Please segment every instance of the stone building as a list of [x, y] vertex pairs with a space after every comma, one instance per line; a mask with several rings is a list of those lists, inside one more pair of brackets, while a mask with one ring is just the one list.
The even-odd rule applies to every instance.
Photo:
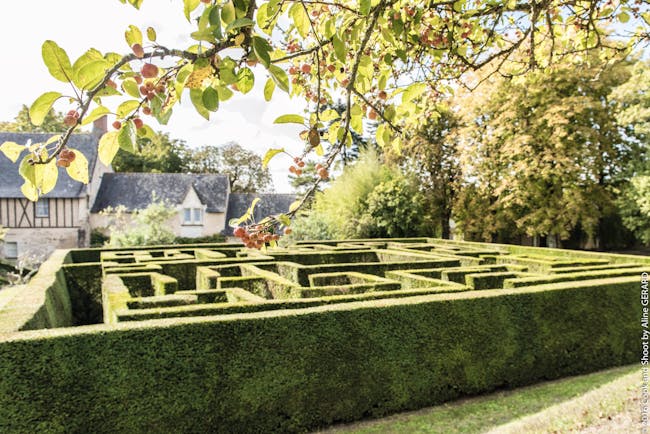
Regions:
[[[210, 174], [142, 173], [113, 173], [112, 168], [101, 163], [98, 158], [97, 150], [99, 138], [106, 130], [106, 119], [95, 121], [92, 133], [75, 134], [71, 136], [68, 147], [79, 151], [89, 160], [89, 184], [85, 185], [70, 178], [64, 168], [59, 168], [59, 177], [55, 189], [35, 202], [27, 200], [21, 192], [22, 178], [18, 172], [19, 165], [0, 154], [0, 226], [8, 229], [0, 257], [14, 259], [24, 255], [46, 256], [52, 249], [88, 246], [91, 229], [105, 229], [109, 219], [100, 213], [107, 208], [122, 206], [129, 212], [145, 208], [151, 203], [154, 196], [172, 205], [178, 212], [169, 223], [174, 233], [180, 237], [202, 237], [217, 234], [232, 235], [232, 230], [227, 224], [230, 218], [243, 215], [255, 197], [260, 197], [261, 201], [256, 210], [256, 218], [266, 215], [286, 212], [296, 196], [289, 194], [231, 194], [227, 175]], [[42, 143], [53, 135], [45, 133], [0, 133], [0, 143], [11, 141], [19, 144]]]

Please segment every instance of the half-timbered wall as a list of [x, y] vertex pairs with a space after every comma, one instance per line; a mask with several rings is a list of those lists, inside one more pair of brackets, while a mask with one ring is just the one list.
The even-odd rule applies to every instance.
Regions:
[[0, 225], [7, 228], [68, 228], [79, 227], [81, 223], [79, 214], [80, 210], [80, 200], [77, 198], [55, 198], [49, 199], [49, 213], [48, 217], [36, 217], [36, 204], [26, 199], [14, 198], [9, 199], [5, 198], [0, 200]]

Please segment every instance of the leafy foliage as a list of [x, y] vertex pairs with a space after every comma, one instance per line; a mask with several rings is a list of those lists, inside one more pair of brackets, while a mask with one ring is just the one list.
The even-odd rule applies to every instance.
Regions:
[[37, 126], [30, 121], [29, 108], [25, 105], [23, 105], [13, 122], [0, 122], [0, 131], [13, 132], [63, 132], [68, 128], [63, 121], [64, 115], [52, 109], [46, 112], [42, 122]]
[[406, 176], [395, 167], [389, 168], [371, 151], [362, 154], [358, 162], [345, 168], [342, 174], [333, 182], [329, 188], [316, 195], [309, 215], [297, 218], [293, 226], [295, 239], [355, 238], [399, 236], [412, 236], [425, 234], [424, 225], [423, 198], [414, 180]]
[[[498, 232], [504, 220], [513, 222], [521, 233], [531, 236], [553, 236], [564, 240], [578, 224], [589, 234], [595, 234], [599, 221], [614, 206], [612, 189], [629, 160], [634, 144], [626, 140], [611, 113], [616, 105], [608, 98], [613, 88], [626, 81], [628, 75], [626, 65], [602, 66], [597, 63], [591, 68], [558, 67], [552, 74], [537, 72], [518, 79], [499, 81], [496, 86], [480, 95], [474, 94], [466, 99], [473, 107], [466, 113], [467, 127], [462, 131], [465, 177], [477, 187], [471, 189], [472, 200], [466, 195], [464, 200], [472, 201], [474, 206], [461, 212], [464, 227], [483, 226], [480, 231], [488, 239]], [[597, 82], [592, 79], [598, 71], [600, 78]]]
[[184, 141], [170, 138], [168, 133], [157, 132], [150, 137], [142, 138], [138, 138], [136, 144], [137, 148], [137, 152], [128, 152], [123, 149], [119, 149], [112, 163], [113, 169], [117, 172], [142, 172], [165, 173], [181, 173], [185, 171], [187, 154], [189, 150]]
[[176, 216], [178, 211], [169, 204], [157, 198], [153, 192], [151, 203], [145, 208], [128, 213], [125, 207], [107, 208], [100, 213], [108, 217], [110, 221], [107, 227], [107, 232], [111, 235], [107, 245], [113, 247], [165, 244], [169, 244], [174, 241], [175, 235], [169, 224], [170, 219]]
[[185, 163], [186, 170], [192, 173], [217, 173], [229, 175], [231, 193], [253, 193], [267, 191], [272, 188], [272, 180], [269, 170], [262, 165], [262, 158], [254, 152], [247, 150], [237, 143], [232, 142], [219, 147], [211, 146], [205, 146], [189, 151]]
[[[142, 115], [165, 125], [170, 120], [174, 108], [186, 93], [198, 114], [208, 119], [236, 92], [249, 93], [256, 80], [265, 79], [264, 96], [269, 101], [277, 90], [302, 98], [314, 106], [308, 120], [303, 159], [313, 152], [327, 171], [341, 151], [352, 144], [351, 131], [362, 131], [365, 117], [382, 119], [375, 133], [378, 146], [400, 150], [404, 144], [404, 121], [415, 121], [423, 115], [420, 96], [433, 92], [445, 93], [451, 89], [450, 81], [468, 82], [468, 73], [483, 68], [485, 78], [497, 72], [505, 76], [517, 76], [536, 68], [550, 68], [559, 61], [587, 62], [586, 51], [594, 50], [603, 60], [624, 57], [648, 38], [650, 21], [647, 3], [623, 0], [615, 5], [606, 0], [586, 1], [561, 0], [539, 3], [493, 0], [418, 3], [376, 0], [320, 2], [282, 1], [257, 2], [245, 0], [217, 2], [186, 0], [180, 13], [194, 26], [191, 46], [168, 48], [156, 42], [156, 31], [129, 26], [124, 35], [131, 54], [103, 53], [91, 48], [74, 60], [52, 40], [42, 45], [42, 58], [51, 76], [74, 87], [74, 96], [64, 120], [69, 132], [108, 110], [105, 101], [116, 96], [118, 129], [103, 140], [100, 155], [110, 161], [120, 149], [135, 151], [137, 138], [150, 136], [152, 129], [143, 122]], [[30, 165], [48, 165], [64, 151], [69, 133], [54, 142], [33, 147], [26, 158]], [[563, 235], [572, 224], [534, 214], [529, 223], [536, 227], [533, 232], [556, 232]], [[328, 121], [321, 119], [321, 108], [340, 97], [345, 102], [345, 114], [329, 124], [322, 137], [311, 132], [323, 129]], [[53, 181], [51, 170], [44, 181], [29, 174], [34, 171], [24, 170], [26, 195], [35, 201]], [[31, 107], [31, 116], [39, 122], [61, 96], [55, 92], [45, 92]], [[604, 24], [616, 23], [633, 28], [624, 41], [610, 42]], [[143, 0], [120, 0], [138, 9]], [[253, 66], [259, 64], [266, 72], [256, 74]], [[524, 199], [513, 194], [511, 206]], [[299, 209], [287, 213], [292, 217]], [[314, 179], [318, 184], [325, 176]], [[309, 188], [306, 196], [317, 189]]]
[[618, 201], [622, 216], [623, 222], [627, 228], [631, 230], [646, 245], [650, 244], [650, 175], [635, 176], [626, 187]]

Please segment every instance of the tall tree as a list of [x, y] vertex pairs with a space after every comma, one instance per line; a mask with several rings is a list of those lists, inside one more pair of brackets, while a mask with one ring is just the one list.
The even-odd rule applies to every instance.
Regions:
[[[481, 95], [474, 94], [466, 100], [473, 108], [469, 115], [471, 120], [464, 131], [466, 176], [480, 187], [474, 190], [486, 194], [490, 212], [509, 215], [521, 232], [533, 237], [551, 237], [553, 241], [568, 238], [572, 230], [579, 226], [590, 235], [597, 235], [600, 219], [613, 210], [613, 193], [610, 187], [617, 180], [632, 150], [612, 115], [615, 105], [610, 98], [611, 90], [629, 77], [627, 66], [622, 64], [608, 66], [594, 62], [593, 66], [576, 69], [569, 66], [558, 68], [549, 74], [534, 72], [520, 78], [499, 80], [492, 89]], [[486, 220], [485, 210], [477, 209], [471, 218]]]
[[405, 169], [414, 173], [419, 181], [428, 214], [438, 225], [441, 237], [448, 239], [450, 235], [450, 220], [452, 216], [452, 209], [458, 193], [461, 171], [458, 150], [458, 133], [460, 125], [460, 118], [447, 103], [438, 102], [436, 97], [424, 99], [423, 103], [428, 107], [423, 117], [411, 127], [414, 133], [409, 140], [405, 142], [397, 158]]
[[269, 170], [262, 165], [262, 158], [254, 152], [247, 150], [237, 143], [231, 142], [221, 146], [204, 146], [190, 152], [186, 165], [187, 170], [193, 173], [217, 173], [229, 175], [231, 191], [235, 193], [252, 193], [269, 191], [272, 187], [272, 180]]
[[[144, 114], [164, 124], [169, 121], [174, 107], [188, 97], [198, 114], [206, 118], [225, 105], [234, 92], [246, 93], [253, 89], [256, 79], [265, 78], [264, 99], [271, 100], [276, 88], [320, 106], [340, 97], [345, 101], [346, 111], [321, 139], [330, 145], [319, 154], [321, 137], [307, 133], [304, 160], [315, 152], [324, 168], [322, 180], [344, 147], [351, 143], [351, 131], [362, 129], [363, 119], [372, 113], [384, 122], [376, 129], [377, 144], [399, 148], [405, 139], [400, 125], [404, 118], [417, 119], [423, 115], [416, 98], [427, 91], [448, 88], [450, 81], [466, 83], [467, 73], [484, 68], [487, 75], [517, 76], [536, 68], [549, 68], [558, 61], [569, 59], [584, 60], [586, 51], [597, 50], [602, 58], [623, 57], [650, 38], [647, 1], [619, 0], [614, 6], [610, 0], [559, 0], [540, 2], [501, 0], [449, 1], [334, 0], [330, 2], [293, 0], [261, 2], [249, 0], [206, 1], [186, 0], [178, 13], [192, 24], [191, 42], [179, 47], [169, 47], [157, 42], [155, 29], [128, 28], [125, 35], [131, 53], [102, 53], [93, 48], [71, 63], [65, 51], [53, 41], [45, 41], [41, 51], [51, 76], [72, 86], [75, 97], [63, 99], [69, 103], [64, 121], [72, 132], [79, 124], [111, 112], [104, 104], [105, 98], [115, 96], [120, 100], [117, 112], [119, 130], [108, 132], [100, 143], [102, 159], [110, 163], [119, 147], [133, 148], [136, 135], [144, 126]], [[57, 142], [42, 146], [36, 159], [23, 154], [37, 164], [68, 164], [70, 160], [59, 158], [66, 146], [67, 133]], [[53, 104], [64, 96], [58, 91], [43, 93], [30, 108], [31, 119], [38, 125]], [[316, 133], [324, 125], [317, 108], [307, 122], [299, 114], [286, 114], [276, 119], [277, 123], [295, 122]], [[24, 189], [34, 201], [53, 181], [25, 176], [28, 185]], [[613, 44], [606, 36], [615, 31], [614, 20], [629, 28], [625, 39]], [[70, 164], [69, 172], [83, 181], [88, 177], [80, 175], [81, 158]], [[13, 160], [21, 156], [17, 146], [10, 144], [2, 148]], [[291, 218], [306, 201], [305, 197], [286, 215]], [[144, 0], [120, 0], [138, 8]], [[257, 64], [267, 70], [258, 74], [250, 67]], [[267, 220], [270, 227], [286, 219]], [[54, 177], [57, 170], [46, 171]], [[272, 150], [269, 158], [280, 152]], [[316, 190], [310, 187], [305, 196]]]
[[13, 132], [63, 132], [69, 127], [64, 124], [64, 115], [52, 109], [48, 111], [40, 125], [34, 125], [31, 121], [29, 115], [29, 108], [24, 104], [12, 122], [0, 122], [0, 131]]
[[165, 173], [180, 173], [185, 171], [186, 163], [190, 150], [182, 140], [170, 138], [168, 133], [156, 132], [151, 137], [143, 138], [138, 138], [136, 143], [137, 147], [137, 152], [129, 152], [119, 149], [113, 161], [112, 166], [116, 172], [142, 172]]

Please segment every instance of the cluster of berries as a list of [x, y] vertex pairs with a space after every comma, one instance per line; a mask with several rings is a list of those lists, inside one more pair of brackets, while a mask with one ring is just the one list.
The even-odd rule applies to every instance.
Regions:
[[57, 166], [62, 167], [69, 167], [71, 163], [76, 157], [75, 152], [64, 147], [59, 154], [57, 161]]
[[290, 166], [289, 171], [290, 173], [294, 173], [295, 175], [299, 176], [303, 173], [302, 169], [305, 165], [304, 161], [298, 157], [295, 157], [294, 160], [295, 166]]
[[319, 177], [324, 180], [329, 178], [329, 174], [327, 168], [326, 168], [319, 163], [317, 164], [316, 164], [315, 168]]
[[[239, 237], [247, 248], [252, 248], [259, 249], [270, 242], [279, 240], [280, 236], [279, 234], [271, 232], [271, 226], [255, 225], [250, 226], [239, 226], [235, 228], [233, 232], [234, 236]], [[285, 236], [291, 233], [291, 228], [285, 228], [284, 232]]]
[[[141, 118], [136, 117], [132, 119], [134, 123], [134, 126], [138, 129], [143, 128], [144, 124]], [[113, 128], [117, 129], [118, 130], [121, 128], [122, 124], [121, 122], [116, 120], [112, 124]]]

